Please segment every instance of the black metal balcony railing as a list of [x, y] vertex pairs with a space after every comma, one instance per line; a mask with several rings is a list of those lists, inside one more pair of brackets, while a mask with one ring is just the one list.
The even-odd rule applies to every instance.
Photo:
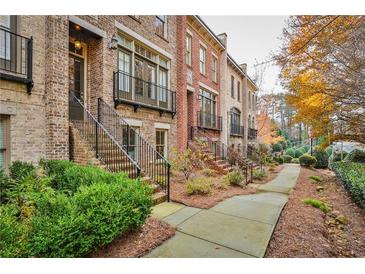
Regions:
[[257, 137], [257, 130], [255, 129], [249, 128], [248, 131], [248, 139], [253, 140], [255, 140]]
[[200, 112], [197, 112], [197, 126], [201, 128], [209, 129], [213, 130], [217, 130], [221, 131], [222, 129], [222, 117], [208, 113], [202, 112], [198, 111]]
[[12, 32], [0, 26], [0, 75], [2, 79], [11, 80], [21, 82], [27, 84], [27, 92], [30, 93], [33, 86], [32, 74], [33, 42], [32, 37], [28, 38]]
[[230, 127], [230, 134], [234, 136], [240, 136], [240, 137], [244, 136], [244, 127], [240, 125], [236, 124], [231, 124]]
[[159, 110], [161, 112], [168, 112], [174, 115], [176, 112], [176, 92], [170, 90], [165, 87], [144, 80], [130, 75], [122, 71], [118, 71], [114, 73], [114, 102], [117, 104], [122, 102], [134, 105], [135, 109], [141, 106], [147, 107]]

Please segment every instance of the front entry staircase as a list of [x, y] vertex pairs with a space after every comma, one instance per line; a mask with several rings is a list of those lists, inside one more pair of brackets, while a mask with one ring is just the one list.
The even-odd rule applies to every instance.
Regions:
[[[154, 195], [153, 199], [155, 204], [165, 201], [169, 201], [170, 191], [170, 163], [161, 155], [157, 152], [155, 148], [151, 145], [137, 132], [110, 106], [99, 97], [98, 102], [97, 119], [86, 109], [80, 100], [75, 97], [72, 99], [76, 101], [84, 113], [83, 119], [71, 119], [72, 126], [85, 141], [93, 151], [96, 159], [101, 163], [101, 166], [111, 172], [124, 172], [134, 179], [139, 178], [151, 184], [154, 191]], [[133, 147], [133, 154], [128, 137], [135, 136], [136, 143]]]

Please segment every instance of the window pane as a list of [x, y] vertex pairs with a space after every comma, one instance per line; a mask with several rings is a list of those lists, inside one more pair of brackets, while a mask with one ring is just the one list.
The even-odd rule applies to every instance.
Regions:
[[10, 29], [10, 15], [0, 15], [0, 25], [6, 28]]

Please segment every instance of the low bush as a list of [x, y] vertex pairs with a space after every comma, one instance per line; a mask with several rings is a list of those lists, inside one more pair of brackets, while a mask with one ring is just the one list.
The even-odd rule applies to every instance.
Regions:
[[279, 152], [283, 150], [283, 148], [281, 144], [280, 143], [276, 143], [271, 146], [273, 147], [271, 147], [273, 152]]
[[325, 153], [326, 152], [328, 157], [330, 157], [332, 154], [333, 150], [331, 146], [329, 146], [325, 149]]
[[296, 149], [294, 154], [294, 158], [298, 158], [307, 152], [307, 150], [306, 152], [303, 148], [299, 148], [297, 149]]
[[285, 152], [285, 154], [291, 156], [293, 159], [295, 156], [295, 149], [293, 148], [288, 148]]
[[245, 178], [245, 177], [239, 170], [235, 170], [226, 174], [224, 179], [231, 185], [243, 186], [243, 181]]
[[310, 167], [314, 165], [315, 165], [316, 161], [317, 161], [316, 158], [308, 154], [305, 154], [299, 157], [299, 162], [301, 166]]
[[[99, 247], [108, 244], [116, 237], [127, 231], [134, 230], [142, 225], [151, 212], [152, 202], [152, 189], [147, 184], [143, 184], [139, 181], [130, 179], [123, 174], [114, 174], [102, 171], [96, 168], [88, 167], [80, 167], [73, 164], [65, 168], [60, 167], [69, 165], [65, 163], [51, 163], [53, 167], [47, 166], [43, 163], [43, 168], [47, 169], [47, 173], [55, 173], [51, 176], [35, 173], [27, 177], [14, 176], [20, 178], [14, 186], [6, 190], [8, 198], [6, 204], [0, 205], [0, 257], [82, 257]], [[64, 184], [57, 184], [56, 188], [52, 188], [54, 177], [63, 175], [68, 181], [71, 177], [75, 182]], [[61, 170], [65, 174], [58, 174]], [[73, 195], [69, 195], [71, 191]]]
[[325, 213], [327, 213], [331, 211], [331, 209], [328, 205], [328, 204], [316, 199], [310, 198], [306, 198], [308, 199], [304, 199], [303, 202], [308, 205], [310, 205], [321, 210]]
[[328, 166], [328, 161], [329, 157], [326, 152], [327, 151], [317, 148], [316, 148], [313, 153], [313, 155], [316, 159], [316, 163], [314, 165], [315, 168], [327, 168]]
[[299, 164], [299, 159], [297, 158], [293, 158], [291, 161], [291, 163]]
[[16, 181], [19, 181], [24, 178], [30, 175], [35, 172], [35, 167], [33, 164], [26, 162], [19, 161], [16, 161], [12, 162], [9, 168], [9, 172], [10, 178]]
[[350, 162], [365, 163], [365, 150], [358, 149], [354, 149], [348, 154], [344, 160]]
[[305, 153], [307, 153], [309, 151], [310, 147], [309, 145], [303, 145], [303, 146], [299, 148]]
[[283, 158], [284, 163], [291, 163], [291, 162], [293, 158], [292, 156], [288, 155], [284, 155]]
[[267, 176], [266, 172], [262, 170], [254, 170], [253, 173], [253, 179], [257, 179], [260, 180]]
[[342, 154], [342, 158], [341, 156], [341, 152], [334, 152], [333, 155], [333, 162], [337, 162], [345, 159], [348, 154], [347, 152], [343, 151]]
[[281, 157], [276, 157], [276, 156], [272, 159], [279, 164], [283, 164], [284, 162], [283, 158]]
[[201, 170], [201, 172], [204, 176], [211, 177], [215, 177], [217, 176], [217, 172], [215, 170], [208, 168], [204, 168], [206, 169]]
[[323, 178], [319, 176], [313, 175], [308, 177], [310, 178], [310, 179], [316, 182], [322, 182], [323, 180]]
[[201, 195], [206, 195], [211, 193], [213, 185], [212, 180], [209, 178], [197, 178], [188, 180], [186, 186], [186, 190], [188, 195], [200, 194]]
[[344, 186], [353, 198], [356, 203], [365, 208], [365, 164], [361, 163], [343, 162], [337, 162], [333, 163], [333, 169], [338, 177], [340, 178]]

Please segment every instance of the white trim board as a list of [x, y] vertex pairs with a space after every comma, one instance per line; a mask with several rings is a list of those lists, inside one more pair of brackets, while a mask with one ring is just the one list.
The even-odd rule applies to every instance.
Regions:
[[115, 25], [118, 29], [132, 37], [137, 40], [141, 42], [147, 46], [163, 55], [171, 60], [173, 59], [173, 58], [172, 54], [169, 53], [160, 47], [153, 43], [148, 40], [139, 34], [130, 29], [124, 25], [117, 21], [115, 21]]
[[131, 126], [138, 127], [142, 127], [142, 123], [143, 124], [141, 120], [132, 119], [128, 118], [123, 119]]
[[199, 86], [218, 95], [219, 94], [218, 91], [217, 91], [205, 84], [201, 82], [199, 82]]
[[154, 127], [158, 129], [165, 129], [169, 130], [170, 128], [170, 124], [164, 123], [160, 123], [156, 122], [155, 124], [154, 122]]

